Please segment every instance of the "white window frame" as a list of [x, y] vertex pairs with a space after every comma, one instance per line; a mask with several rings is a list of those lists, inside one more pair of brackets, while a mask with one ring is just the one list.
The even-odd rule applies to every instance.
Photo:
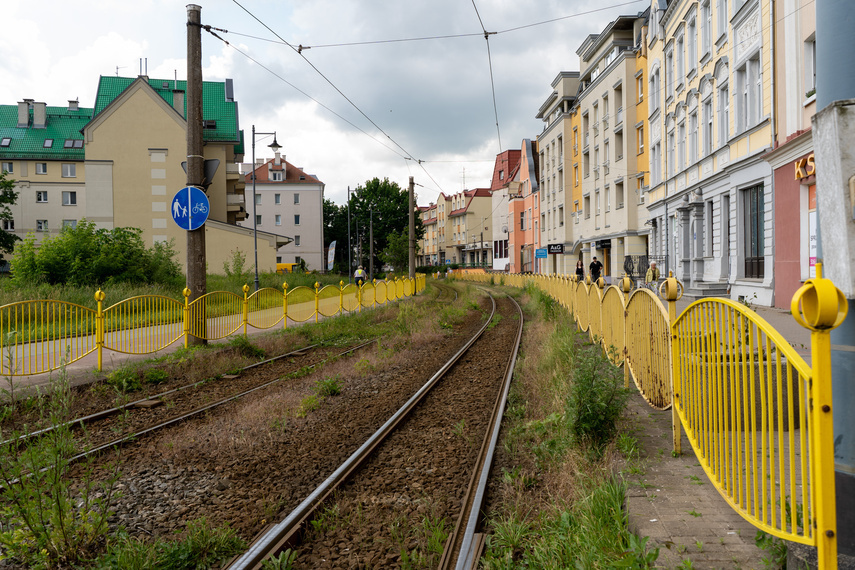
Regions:
[[13, 174], [14, 163], [10, 161], [8, 162], [4, 162], [0, 163], [0, 172], [4, 171], [10, 174]]
[[48, 232], [49, 231], [48, 220], [43, 219], [40, 219], [36, 220], [36, 231], [44, 232]]
[[693, 16], [689, 21], [687, 25], [687, 59], [686, 72], [687, 78], [696, 72], [698, 59], [697, 38], [697, 19]]
[[36, 193], [36, 203], [48, 203], [48, 191], [44, 190], [37, 190]]
[[300, 247], [301, 245], [301, 236], [299, 235], [295, 235], [294, 238], [294, 244], [296, 247]]
[[274, 204], [276, 205], [280, 205], [281, 203], [281, 194], [279, 193], [275, 193], [274, 196]]
[[711, 153], [713, 148], [713, 121], [712, 98], [710, 95], [702, 104], [703, 137], [702, 138], [703, 146], [702, 151], [704, 156], [705, 156]]
[[718, 40], [728, 35], [728, 0], [717, 0], [716, 10], [717, 16], [717, 29], [716, 29]]
[[2, 226], [3, 230], [8, 231], [14, 231], [15, 227], [14, 226], [14, 219], [3, 219], [2, 222]]
[[62, 227], [63, 229], [67, 227], [73, 229], [77, 227], [77, 220], [75, 219], [63, 219], [62, 222]]
[[270, 174], [270, 180], [274, 182], [282, 182], [284, 178], [283, 174], [285, 174], [281, 171], [271, 171]]
[[683, 170], [686, 166], [686, 125], [685, 119], [677, 125], [677, 161], [675, 173]]
[[62, 163], [61, 168], [61, 176], [64, 178], [76, 178], [76, 163]]
[[262, 225], [262, 215], [260, 214], [256, 214], [255, 219], [256, 217], [256, 226], [258, 226]]
[[300, 204], [300, 194], [298, 193], [294, 193], [294, 199], [293, 204], [297, 205]]
[[712, 49], [712, 25], [711, 0], [702, 0], [701, 7], [701, 59], [711, 53]]
[[718, 91], [718, 141], [719, 147], [726, 145], [730, 136], [730, 130], [729, 119], [730, 113], [729, 88], [727, 83], [719, 86]]
[[35, 171], [37, 175], [46, 175], [47, 173], [47, 163], [45, 162], [36, 162], [35, 165]]
[[62, 193], [62, 206], [77, 206], [77, 191], [67, 191], [63, 190]]
[[689, 115], [689, 131], [688, 154], [688, 160], [687, 164], [692, 164], [697, 160], [698, 146], [698, 117], [697, 108]]
[[282, 225], [281, 220], [281, 214], [276, 214], [275, 217], [275, 224], [276, 226], [280, 226]]
[[816, 86], [816, 41], [814, 32], [804, 43], [804, 86], [806, 99], [815, 94]]
[[300, 214], [294, 214], [294, 224], [295, 226], [299, 226], [300, 224]]

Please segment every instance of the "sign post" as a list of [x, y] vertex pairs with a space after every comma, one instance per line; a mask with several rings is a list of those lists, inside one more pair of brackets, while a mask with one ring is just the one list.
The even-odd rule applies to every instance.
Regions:
[[202, 189], [194, 186], [187, 186], [178, 191], [172, 201], [171, 208], [172, 217], [176, 224], [181, 228], [188, 231], [193, 231], [198, 229], [204, 225], [208, 218], [210, 206], [207, 196]]

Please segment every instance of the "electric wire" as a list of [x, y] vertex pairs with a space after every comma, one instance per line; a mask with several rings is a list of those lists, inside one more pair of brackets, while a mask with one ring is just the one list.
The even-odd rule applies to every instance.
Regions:
[[486, 43], [488, 59], [494, 114], [498, 140], [499, 150], [500, 154], [502, 150], [501, 137], [499, 125], [497, 105], [495, 84], [493, 72], [492, 58], [489, 39], [491, 33], [487, 31], [474, 0], [472, 0], [472, 4], [483, 32]]

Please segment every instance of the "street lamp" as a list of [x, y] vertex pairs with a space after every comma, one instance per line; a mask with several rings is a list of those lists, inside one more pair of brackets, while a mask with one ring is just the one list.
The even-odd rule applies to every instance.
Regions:
[[277, 143], [275, 131], [271, 133], [256, 132], [254, 123], [252, 126], [252, 180], [253, 202], [253, 224], [254, 246], [255, 270], [255, 291], [259, 290], [258, 252], [257, 249], [257, 212], [256, 175], [256, 162], [255, 155], [256, 135], [274, 136], [273, 144], [268, 145], [276, 154], [282, 147]]

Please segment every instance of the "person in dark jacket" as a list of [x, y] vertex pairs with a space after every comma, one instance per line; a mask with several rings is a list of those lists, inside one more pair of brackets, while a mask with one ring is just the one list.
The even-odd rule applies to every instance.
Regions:
[[584, 279], [584, 266], [582, 261], [578, 260], [576, 265], [575, 272], [578, 281], [583, 281]]
[[601, 272], [603, 268], [603, 264], [598, 260], [596, 256], [594, 256], [592, 261], [589, 267], [592, 281], [595, 282], [600, 276]]

